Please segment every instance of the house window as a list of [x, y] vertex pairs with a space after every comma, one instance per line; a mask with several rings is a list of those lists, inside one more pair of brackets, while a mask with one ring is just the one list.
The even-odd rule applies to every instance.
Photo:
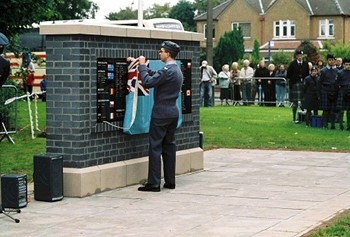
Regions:
[[239, 27], [241, 28], [243, 37], [246, 38], [250, 38], [251, 36], [251, 25], [250, 23], [246, 23], [240, 22], [241, 23], [235, 22], [233, 23], [232, 24], [232, 30], [237, 29]]
[[294, 38], [295, 36], [295, 22], [291, 20], [281, 20], [279, 21], [275, 21], [274, 24], [274, 37], [279, 38]]
[[[204, 24], [204, 30], [205, 38], [207, 38], [207, 24]], [[213, 38], [215, 38], [215, 25], [213, 25]]]
[[334, 35], [334, 23], [333, 19], [323, 19], [325, 20], [320, 20], [320, 31], [319, 33], [321, 37], [333, 37]]

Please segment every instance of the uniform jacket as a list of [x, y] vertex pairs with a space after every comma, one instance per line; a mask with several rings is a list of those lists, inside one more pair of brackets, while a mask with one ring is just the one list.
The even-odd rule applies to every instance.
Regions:
[[321, 91], [332, 91], [337, 90], [336, 85], [338, 70], [335, 66], [333, 67], [325, 66], [327, 67], [322, 68], [320, 72], [320, 76], [319, 80], [320, 80]]
[[342, 70], [338, 72], [337, 81], [336, 80], [337, 85], [341, 88], [342, 87], [350, 87], [350, 70], [343, 70], [345, 69]]
[[152, 111], [152, 117], [161, 119], [170, 118], [175, 118], [179, 116], [179, 111], [176, 102], [183, 83], [183, 75], [180, 69], [174, 61], [168, 63], [161, 69], [157, 71], [150, 71], [146, 65], [139, 65], [138, 69], [142, 80], [143, 85], [148, 88], [154, 88], [154, 103]]
[[293, 60], [289, 65], [288, 69], [287, 70], [287, 77], [289, 80], [289, 86], [291, 87], [295, 84], [299, 82], [299, 83], [303, 83], [305, 77], [309, 75], [309, 66], [307, 62], [306, 61], [302, 61], [302, 65], [301, 66], [299, 65], [297, 60]]
[[304, 97], [303, 106], [305, 109], [312, 110], [318, 109], [319, 105], [320, 90], [319, 83], [319, 78], [316, 74], [315, 76], [310, 75], [306, 77], [304, 83]]
[[319, 77], [317, 75], [315, 76], [310, 75], [306, 77], [304, 83], [304, 93], [311, 94], [315, 94], [319, 95], [319, 89], [320, 91], [319, 82]]

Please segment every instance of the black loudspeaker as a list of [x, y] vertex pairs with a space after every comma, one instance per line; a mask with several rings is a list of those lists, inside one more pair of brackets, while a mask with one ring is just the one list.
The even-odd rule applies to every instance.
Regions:
[[16, 209], [21, 208], [27, 206], [27, 176], [22, 174], [5, 174], [1, 176], [1, 184], [2, 204], [3, 208], [12, 208]]
[[33, 176], [34, 180], [34, 199], [40, 201], [50, 201], [48, 202], [58, 201], [63, 199], [63, 156], [36, 155], [34, 155], [34, 172]]

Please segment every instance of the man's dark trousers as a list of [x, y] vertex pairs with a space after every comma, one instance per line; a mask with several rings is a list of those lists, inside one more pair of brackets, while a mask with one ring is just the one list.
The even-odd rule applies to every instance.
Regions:
[[149, 164], [148, 183], [153, 186], [160, 186], [161, 180], [161, 156], [163, 160], [164, 172], [164, 177], [165, 183], [175, 184], [175, 176], [176, 154], [176, 150], [175, 133], [177, 125], [178, 118], [171, 118], [165, 119], [151, 118], [150, 127], [150, 133], [149, 140], [150, 138], [149, 156]]

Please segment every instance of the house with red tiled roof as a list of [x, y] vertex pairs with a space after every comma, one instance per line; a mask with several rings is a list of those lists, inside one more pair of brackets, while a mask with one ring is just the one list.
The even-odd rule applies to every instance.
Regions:
[[[323, 43], [327, 41], [340, 42], [345, 43], [350, 42], [350, 0], [227, 0], [213, 9], [213, 43], [214, 47], [218, 43], [219, 39], [225, 32], [230, 31], [239, 26], [241, 27], [245, 42], [244, 42], [246, 52], [250, 52], [254, 44], [254, 40], [258, 40], [261, 46], [261, 52], [265, 51], [269, 48], [272, 52], [282, 50], [291, 51], [298, 47], [303, 40], [308, 40], [314, 44], [317, 48], [323, 48]], [[197, 26], [197, 32], [206, 34], [207, 18], [207, 12], [195, 18]], [[201, 43], [201, 47], [206, 48], [206, 39]]]

